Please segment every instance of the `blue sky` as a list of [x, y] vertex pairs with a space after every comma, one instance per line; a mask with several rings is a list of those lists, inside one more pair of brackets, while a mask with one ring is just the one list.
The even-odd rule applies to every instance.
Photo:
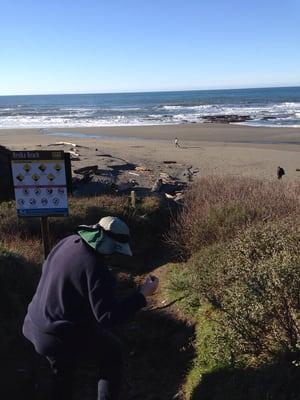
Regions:
[[0, 0], [0, 95], [15, 94], [117, 92], [126, 91], [172, 90], [300, 85], [300, 0], [264, 0], [122, 0], [30, 0]]

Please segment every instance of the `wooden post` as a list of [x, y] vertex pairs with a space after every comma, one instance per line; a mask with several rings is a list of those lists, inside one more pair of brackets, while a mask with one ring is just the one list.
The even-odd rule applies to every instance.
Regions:
[[40, 222], [41, 220], [41, 229], [43, 245], [44, 253], [44, 259], [46, 259], [50, 251], [49, 234], [49, 228], [48, 217], [41, 217]]
[[133, 189], [131, 192], [131, 204], [132, 208], [136, 208], [136, 197], [135, 192]]

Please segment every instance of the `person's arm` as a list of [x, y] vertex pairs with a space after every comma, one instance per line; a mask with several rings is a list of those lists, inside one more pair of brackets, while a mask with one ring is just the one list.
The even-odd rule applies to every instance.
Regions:
[[151, 280], [151, 284], [146, 281], [139, 291], [128, 297], [121, 300], [117, 300], [114, 295], [114, 288], [112, 283], [112, 279], [108, 271], [103, 269], [101, 276], [95, 279], [91, 278], [89, 282], [89, 301], [94, 315], [96, 319], [103, 327], [107, 327], [122, 323], [134, 316], [134, 314], [142, 308], [146, 306], [146, 297], [154, 292], [158, 285], [158, 281]]
[[146, 299], [141, 293], [137, 292], [131, 296], [121, 300], [116, 299], [111, 288], [105, 287], [100, 283], [89, 292], [89, 300], [94, 315], [98, 323], [105, 327], [122, 323], [130, 319], [138, 311], [146, 305]]

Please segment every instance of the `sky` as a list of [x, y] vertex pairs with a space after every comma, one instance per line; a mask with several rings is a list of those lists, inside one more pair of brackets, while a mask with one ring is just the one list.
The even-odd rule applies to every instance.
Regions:
[[90, 93], [231, 88], [280, 86], [300, 86], [300, 0], [133, 0], [0, 0], [0, 95], [64, 93]]

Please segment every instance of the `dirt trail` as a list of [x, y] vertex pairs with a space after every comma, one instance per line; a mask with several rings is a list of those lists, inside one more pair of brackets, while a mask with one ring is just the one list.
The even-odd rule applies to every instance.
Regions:
[[[122, 400], [132, 400], [136, 399], [155, 400], [184, 399], [184, 396], [181, 390], [185, 375], [193, 356], [193, 348], [192, 344], [194, 332], [194, 327], [177, 312], [176, 303], [169, 304], [163, 297], [160, 290], [158, 293], [149, 300], [146, 308], [138, 316], [134, 321], [128, 324], [125, 331], [122, 336], [125, 337], [128, 366], [127, 374], [128, 378], [129, 386], [131, 386]], [[159, 277], [162, 283], [165, 278], [165, 272], [163, 266], [151, 272], [155, 275]]]

